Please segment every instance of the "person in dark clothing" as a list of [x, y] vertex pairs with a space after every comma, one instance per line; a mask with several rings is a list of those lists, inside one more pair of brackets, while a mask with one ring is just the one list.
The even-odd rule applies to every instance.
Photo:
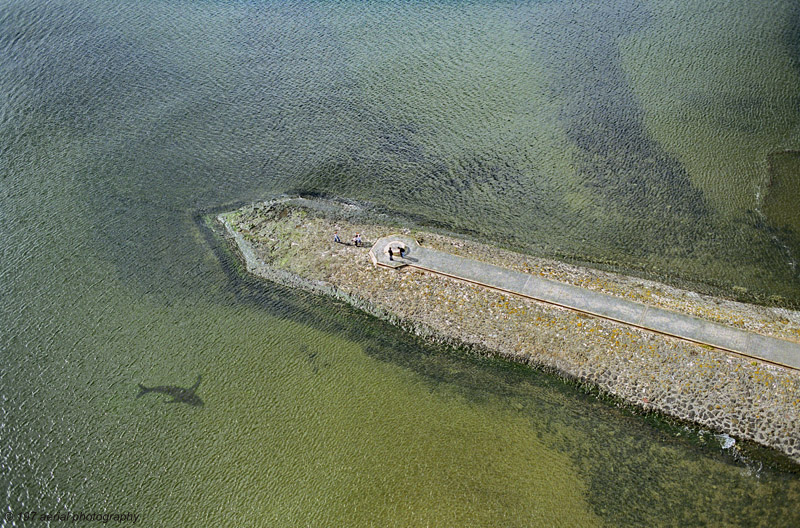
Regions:
[[391, 247], [390, 246], [388, 250], [389, 260], [392, 261], [393, 261], [393, 251]]

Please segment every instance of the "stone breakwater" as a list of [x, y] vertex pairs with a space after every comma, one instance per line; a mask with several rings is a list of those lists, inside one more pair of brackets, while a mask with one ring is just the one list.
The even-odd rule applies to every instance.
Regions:
[[[800, 373], [608, 321], [414, 269], [390, 270], [373, 266], [367, 251], [374, 241], [399, 229], [382, 224], [374, 216], [362, 215], [356, 206], [297, 199], [262, 203], [219, 216], [229, 240], [242, 257], [249, 272], [273, 281], [336, 297], [378, 317], [430, 339], [535, 366], [597, 389], [644, 411], [654, 411], [778, 450], [800, 464]], [[450, 236], [406, 229], [405, 233], [417, 239], [424, 246], [664, 308], [681, 311], [731, 326], [800, 342], [800, 312], [744, 304], [701, 295], [657, 283], [529, 256]], [[363, 237], [363, 248], [346, 243], [357, 231]], [[338, 231], [344, 243], [334, 243], [333, 232]]]

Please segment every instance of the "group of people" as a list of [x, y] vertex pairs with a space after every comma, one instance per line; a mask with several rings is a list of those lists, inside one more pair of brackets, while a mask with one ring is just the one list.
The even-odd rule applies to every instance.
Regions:
[[[361, 247], [363, 243], [360, 233], [357, 233], [353, 236], [352, 241], [353, 245]], [[342, 243], [342, 242], [338, 234], [338, 232], [334, 232], [334, 242], [337, 243]]]
[[[405, 248], [401, 246], [394, 249], [390, 246], [388, 250], [388, 255], [390, 261], [394, 260], [393, 256], [398, 255], [402, 258], [404, 258], [404, 254]], [[352, 244], [358, 247], [363, 246], [363, 242], [360, 233], [356, 233], [352, 239]], [[343, 243], [339, 235], [338, 236], [338, 231], [335, 231], [333, 238], [334, 243]]]
[[391, 246], [388, 248], [388, 252], [389, 260], [392, 261], [394, 260], [393, 257], [396, 254], [403, 258], [405, 249], [402, 246], [397, 248], [395, 252]]

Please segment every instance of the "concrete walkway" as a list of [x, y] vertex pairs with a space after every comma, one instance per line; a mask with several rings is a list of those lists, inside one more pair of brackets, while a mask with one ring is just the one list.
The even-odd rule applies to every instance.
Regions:
[[[408, 266], [581, 312], [662, 334], [667, 335], [790, 368], [800, 370], [800, 343], [770, 337], [730, 327], [688, 315], [627, 300], [489, 264], [422, 247], [411, 236], [392, 235], [379, 239], [369, 252], [375, 265], [392, 268]], [[400, 258], [397, 249], [404, 246], [404, 258]], [[388, 251], [390, 245], [395, 255], [390, 262]]]

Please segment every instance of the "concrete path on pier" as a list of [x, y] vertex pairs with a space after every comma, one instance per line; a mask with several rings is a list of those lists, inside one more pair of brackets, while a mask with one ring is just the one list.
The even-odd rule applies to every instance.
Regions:
[[[790, 368], [800, 370], [800, 344], [727, 326], [693, 316], [624, 299], [497, 266], [420, 246], [414, 238], [403, 235], [392, 235], [379, 239], [369, 252], [374, 265], [391, 268], [411, 267], [584, 313], [654, 332], [659, 333]], [[388, 247], [393, 247], [393, 260], [389, 260]], [[403, 258], [399, 257], [399, 247], [404, 247]]]

